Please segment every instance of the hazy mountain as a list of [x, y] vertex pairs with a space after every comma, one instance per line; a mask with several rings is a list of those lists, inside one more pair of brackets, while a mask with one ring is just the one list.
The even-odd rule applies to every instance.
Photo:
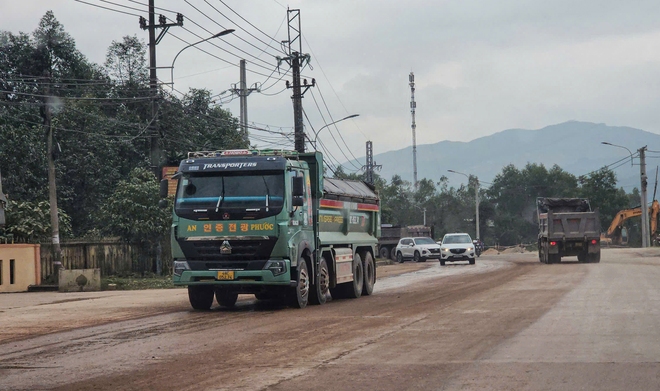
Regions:
[[[611, 166], [617, 175], [619, 185], [629, 192], [640, 184], [639, 158], [634, 159], [635, 166], [630, 165], [630, 154], [626, 149], [600, 144], [604, 141], [627, 147], [634, 155], [640, 147], [647, 146], [650, 151], [660, 151], [660, 135], [629, 127], [617, 127], [585, 122], [571, 121], [536, 130], [510, 129], [467, 142], [444, 141], [433, 144], [417, 145], [418, 179], [427, 178], [436, 181], [444, 174], [448, 177], [452, 186], [467, 182], [467, 177], [447, 172], [448, 169], [478, 176], [485, 187], [508, 163], [522, 169], [527, 163], [542, 163], [548, 168], [555, 164], [574, 175], [581, 175], [621, 160], [620, 162]], [[383, 166], [379, 174], [389, 182], [396, 173], [406, 180], [412, 181], [413, 176], [412, 157], [412, 146], [406, 148], [375, 155], [373, 161]], [[653, 193], [653, 186], [655, 182], [656, 167], [660, 162], [660, 153], [648, 152], [646, 161], [649, 180], [649, 198]], [[365, 160], [363, 156], [355, 164], [361, 167]], [[376, 141], [373, 149], [378, 150]], [[344, 167], [352, 167], [348, 162]]]

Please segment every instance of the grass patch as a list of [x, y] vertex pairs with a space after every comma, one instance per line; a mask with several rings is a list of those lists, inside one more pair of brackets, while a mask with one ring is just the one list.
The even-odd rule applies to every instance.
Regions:
[[148, 275], [146, 276], [115, 276], [103, 277], [101, 281], [101, 290], [108, 290], [108, 284], [116, 284], [116, 290], [134, 290], [157, 289], [167, 289], [176, 288], [178, 287], [173, 285], [171, 276]]

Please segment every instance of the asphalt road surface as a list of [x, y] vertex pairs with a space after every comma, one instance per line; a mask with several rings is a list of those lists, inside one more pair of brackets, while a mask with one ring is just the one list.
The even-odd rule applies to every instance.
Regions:
[[0, 390], [395, 390], [660, 390], [660, 249], [605, 249], [600, 264], [580, 264], [568, 257], [563, 264], [541, 265], [534, 254], [483, 255], [474, 266], [459, 263], [442, 267], [437, 263], [390, 265], [378, 269], [379, 276], [373, 296], [350, 300], [338, 300], [297, 310], [241, 296], [235, 309], [216, 308], [203, 312], [190, 310], [185, 289], [82, 293], [28, 293], [0, 295]]

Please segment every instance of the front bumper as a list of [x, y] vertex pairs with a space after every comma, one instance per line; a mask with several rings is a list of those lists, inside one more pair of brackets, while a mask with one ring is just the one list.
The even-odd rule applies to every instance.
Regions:
[[[173, 285], [214, 285], [237, 286], [235, 287], [250, 285], [291, 286], [295, 286], [295, 281], [291, 281], [291, 265], [289, 260], [285, 260], [286, 266], [286, 271], [276, 276], [272, 271], [267, 269], [257, 270], [234, 270], [230, 269], [214, 270], [184, 270], [179, 274], [173, 274]], [[233, 272], [233, 278], [228, 280], [226, 276], [221, 276], [225, 272]]]

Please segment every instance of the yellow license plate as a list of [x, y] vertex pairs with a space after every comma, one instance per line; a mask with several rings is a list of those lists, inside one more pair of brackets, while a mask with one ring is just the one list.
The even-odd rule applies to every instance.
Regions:
[[233, 280], [234, 278], [234, 271], [218, 271], [217, 274], [217, 280]]

